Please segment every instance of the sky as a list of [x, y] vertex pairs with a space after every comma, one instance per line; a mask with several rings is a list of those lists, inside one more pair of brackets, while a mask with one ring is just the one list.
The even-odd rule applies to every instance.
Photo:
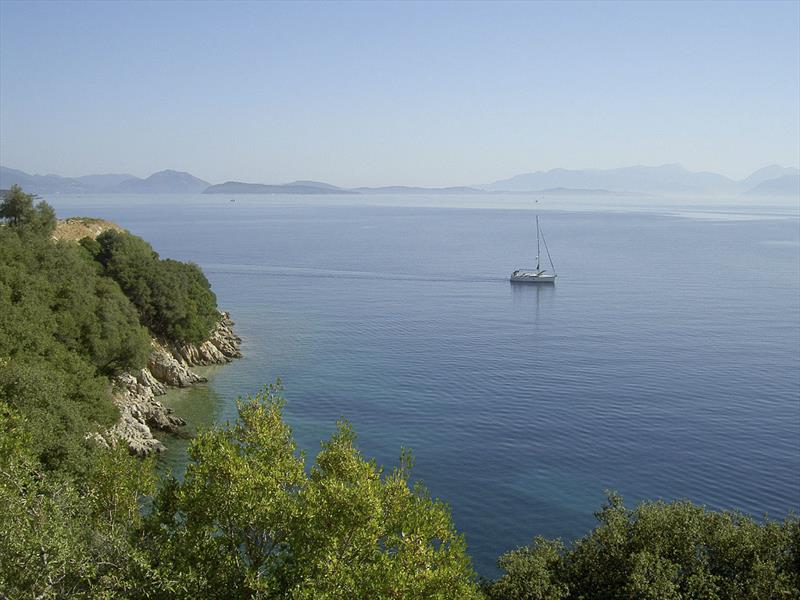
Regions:
[[563, 2], [486, 3], [274, 2], [21, 2], [0, 0], [0, 164], [32, 173], [74, 176], [96, 173], [130, 173], [141, 177], [165, 168], [184, 170], [214, 183], [230, 180], [271, 183], [313, 178], [339, 185], [464, 185], [484, 183], [526, 172], [556, 168], [599, 168], [680, 163], [689, 169], [715, 171], [739, 180], [765, 164], [800, 165], [800, 2]]

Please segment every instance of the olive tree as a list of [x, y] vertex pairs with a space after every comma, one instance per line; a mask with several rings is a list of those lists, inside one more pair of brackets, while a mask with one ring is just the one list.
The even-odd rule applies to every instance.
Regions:
[[159, 494], [150, 524], [152, 547], [164, 569], [178, 575], [179, 585], [165, 596], [218, 598], [375, 599], [385, 598], [424, 599], [480, 598], [462, 536], [455, 532], [447, 505], [431, 499], [422, 487], [409, 485], [410, 457], [403, 455], [400, 466], [388, 472], [362, 457], [355, 445], [355, 433], [344, 421], [322, 448], [313, 466], [308, 469], [282, 416], [283, 403], [277, 386], [269, 386], [256, 396], [239, 403], [239, 421], [231, 427], [207, 431], [194, 440], [189, 451], [191, 461], [182, 483], [174, 481]]

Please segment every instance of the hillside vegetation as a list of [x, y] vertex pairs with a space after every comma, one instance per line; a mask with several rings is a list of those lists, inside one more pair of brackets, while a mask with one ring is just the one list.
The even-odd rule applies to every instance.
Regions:
[[[86, 436], [111, 425], [118, 416], [110, 395], [110, 377], [145, 364], [153, 335], [177, 341], [201, 341], [217, 319], [216, 299], [198, 266], [161, 259], [145, 241], [115, 229], [74, 241], [54, 240], [55, 215], [50, 207], [14, 187], [0, 206], [0, 452], [0, 599], [46, 598], [221, 599], [525, 599], [776, 599], [800, 597], [800, 522], [794, 515], [782, 522], [758, 521], [739, 514], [711, 512], [687, 502], [646, 503], [631, 511], [614, 494], [598, 514], [598, 527], [570, 545], [537, 537], [531, 546], [514, 550], [498, 559], [503, 576], [492, 582], [480, 582], [471, 567], [465, 540], [455, 529], [448, 507], [411, 479], [411, 455], [402, 450], [397, 468], [385, 469], [360, 454], [353, 429], [342, 420], [311, 462], [299, 451], [284, 417], [280, 383], [238, 402], [237, 421], [199, 434], [190, 444], [188, 469], [182, 482], [156, 473], [152, 459], [136, 459], [121, 446], [111, 449], [94, 445]], [[520, 523], [520, 527], [536, 531], [537, 523]]]
[[31, 438], [38, 458], [46, 468], [81, 470], [88, 447], [84, 439], [88, 432], [105, 429], [117, 419], [117, 410], [111, 401], [109, 377], [142, 368], [148, 361], [151, 335], [177, 342], [194, 342], [206, 339], [219, 316], [209, 283], [196, 265], [161, 259], [146, 242], [128, 233], [108, 229], [95, 240], [83, 238], [79, 244], [51, 239], [56, 223], [52, 209], [44, 201], [34, 205], [34, 198], [15, 187], [0, 206], [0, 215], [8, 224], [0, 229], [0, 363], [0, 399], [20, 413], [36, 434]]

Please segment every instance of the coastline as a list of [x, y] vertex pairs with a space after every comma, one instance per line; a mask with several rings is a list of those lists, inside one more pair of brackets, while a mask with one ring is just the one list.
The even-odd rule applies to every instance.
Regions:
[[[219, 311], [220, 317], [207, 340], [199, 344], [177, 343], [170, 340], [151, 338], [151, 350], [147, 365], [136, 372], [125, 372], [111, 378], [112, 400], [120, 412], [119, 420], [107, 431], [90, 433], [87, 438], [104, 447], [114, 447], [123, 442], [133, 454], [143, 456], [166, 451], [166, 446], [154, 436], [153, 430], [176, 434], [187, 422], [156, 398], [167, 393], [168, 389], [183, 388], [207, 381], [205, 377], [193, 371], [195, 367], [226, 364], [242, 356], [240, 349], [241, 340], [233, 330], [234, 323], [227, 312]], [[126, 230], [112, 221], [90, 217], [69, 217], [58, 221], [50, 237], [55, 241], [76, 243], [86, 237], [94, 239], [109, 229], [121, 232]]]
[[233, 330], [234, 323], [227, 312], [221, 312], [220, 319], [208, 339], [200, 345], [186, 344], [178, 345], [155, 339], [151, 340], [153, 348], [147, 366], [135, 373], [124, 373], [112, 379], [112, 399], [120, 412], [120, 418], [116, 424], [103, 433], [94, 433], [90, 437], [99, 444], [106, 447], [114, 447], [119, 443], [124, 443], [133, 454], [144, 456], [164, 452], [167, 447], [154, 436], [153, 430], [176, 434], [187, 422], [157, 399], [166, 394], [169, 389], [184, 388], [207, 381], [207, 378], [193, 371], [194, 367], [226, 364], [242, 356], [240, 349], [241, 340]]

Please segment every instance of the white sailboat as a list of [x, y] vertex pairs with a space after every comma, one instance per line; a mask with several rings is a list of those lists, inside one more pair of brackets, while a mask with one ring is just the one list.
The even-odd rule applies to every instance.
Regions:
[[[557, 276], [544, 236], [541, 232], [539, 224], [539, 218], [537, 214], [536, 220], [537, 232], [537, 244], [536, 269], [518, 269], [513, 272], [510, 278], [511, 283], [533, 283], [537, 284], [541, 283], [554, 284]], [[544, 245], [550, 265], [550, 271], [542, 269], [540, 263], [540, 238]]]

